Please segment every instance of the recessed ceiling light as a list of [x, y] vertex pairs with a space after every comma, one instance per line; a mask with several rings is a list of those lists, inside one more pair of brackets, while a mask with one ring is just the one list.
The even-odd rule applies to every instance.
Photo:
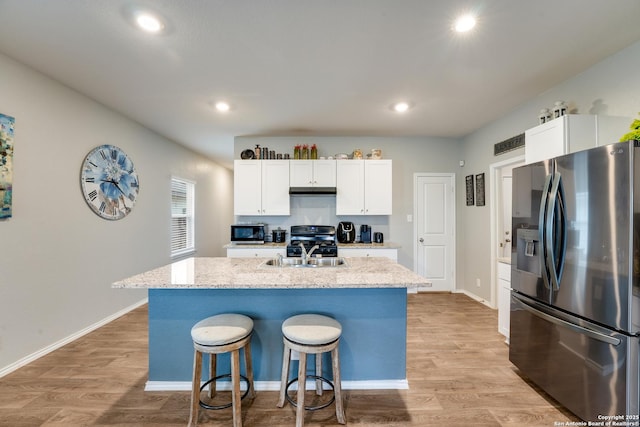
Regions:
[[162, 30], [164, 26], [160, 19], [155, 16], [145, 12], [146, 13], [141, 13], [137, 15], [135, 20], [138, 26], [142, 29], [148, 32], [156, 33]]
[[474, 28], [476, 24], [476, 20], [474, 16], [469, 14], [458, 17], [455, 22], [454, 27], [455, 31], [460, 32], [467, 32]]
[[392, 110], [398, 113], [403, 113], [409, 110], [410, 106], [407, 102], [399, 102], [392, 105]]
[[230, 106], [227, 102], [221, 101], [219, 103], [218, 101], [215, 105], [216, 110], [220, 112], [227, 112], [230, 110]]

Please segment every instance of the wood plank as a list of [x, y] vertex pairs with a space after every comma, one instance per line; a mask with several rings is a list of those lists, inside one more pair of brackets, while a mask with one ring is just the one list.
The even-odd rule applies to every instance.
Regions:
[[[420, 294], [409, 294], [407, 368], [410, 390], [344, 390], [347, 425], [356, 426], [510, 426], [553, 426], [555, 422], [579, 420], [544, 393], [521, 377], [508, 360], [508, 349], [497, 329], [497, 312], [461, 294]], [[55, 425], [138, 425], [153, 426], [186, 425], [189, 417], [189, 392], [143, 392], [147, 376], [147, 307], [144, 306], [0, 379], [0, 425], [22, 426]], [[283, 409], [276, 408], [278, 392], [258, 392], [255, 399], [245, 399], [242, 404], [243, 426], [274, 427], [295, 425], [295, 410], [287, 403]], [[305, 426], [339, 426], [332, 406], [323, 410], [305, 414]], [[232, 411], [228, 409], [220, 411], [201, 411], [200, 426], [228, 426], [232, 424]]]

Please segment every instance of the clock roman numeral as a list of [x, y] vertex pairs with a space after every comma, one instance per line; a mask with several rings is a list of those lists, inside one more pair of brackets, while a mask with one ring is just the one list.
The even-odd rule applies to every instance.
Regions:
[[112, 149], [110, 153], [113, 160], [117, 160], [118, 156], [118, 152], [114, 149]]
[[93, 183], [95, 182], [95, 178], [93, 177], [86, 177], [85, 180], [85, 182], [89, 183]]
[[96, 199], [97, 195], [97, 191], [96, 190], [92, 190], [94, 191], [91, 191], [88, 195], [91, 201], [94, 201]]
[[100, 150], [100, 154], [103, 160], [106, 160], [107, 159], [107, 155], [105, 154], [103, 150]]
[[135, 201], [135, 195], [133, 193], [129, 193], [128, 197], [132, 202]]
[[89, 161], [89, 164], [95, 168], [96, 167], [98, 167], [97, 164], [96, 164], [91, 161]]
[[104, 213], [106, 209], [106, 203], [103, 201], [100, 206], [99, 211], [100, 209], [100, 212]]

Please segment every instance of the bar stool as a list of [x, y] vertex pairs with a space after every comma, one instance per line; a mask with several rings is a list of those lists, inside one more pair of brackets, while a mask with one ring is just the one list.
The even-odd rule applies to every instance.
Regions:
[[[198, 406], [208, 409], [221, 409], [233, 407], [233, 427], [242, 427], [241, 408], [241, 400], [248, 395], [255, 398], [255, 392], [253, 384], [253, 374], [250, 342], [253, 329], [253, 320], [249, 317], [239, 314], [227, 313], [217, 315], [203, 319], [192, 327], [191, 332], [195, 351], [194, 360], [189, 426], [197, 425], [199, 410]], [[216, 380], [231, 377], [232, 389], [232, 402], [226, 405], [212, 406], [201, 401], [200, 392], [209, 386], [208, 395], [211, 399], [216, 394]], [[231, 365], [231, 374], [216, 376], [216, 370], [217, 354], [230, 353]], [[201, 386], [202, 357], [203, 353], [209, 354], [210, 363], [209, 370], [210, 379]], [[246, 377], [240, 374], [239, 351], [244, 348], [246, 372]], [[247, 389], [241, 397], [240, 393], [240, 380], [247, 384]]]
[[[296, 407], [296, 427], [302, 427], [304, 423], [304, 411], [321, 409], [328, 406], [334, 401], [336, 402], [336, 416], [339, 424], [346, 424], [346, 420], [343, 406], [338, 348], [342, 329], [341, 324], [336, 320], [326, 316], [315, 314], [303, 314], [290, 317], [283, 322], [282, 327], [284, 346], [283, 362], [279, 400], [277, 406], [282, 408], [286, 400]], [[334, 397], [327, 403], [314, 407], [305, 407], [304, 400], [306, 385], [306, 378], [315, 378], [315, 389], [317, 395], [322, 395], [322, 383], [328, 384], [334, 391]], [[333, 383], [322, 376], [322, 354], [326, 352], [331, 352], [333, 375]], [[288, 381], [291, 355], [292, 350], [299, 352], [299, 360], [298, 377]], [[315, 354], [315, 375], [306, 375], [307, 354]], [[288, 394], [288, 389], [294, 382], [298, 382], [297, 400], [293, 401]]]

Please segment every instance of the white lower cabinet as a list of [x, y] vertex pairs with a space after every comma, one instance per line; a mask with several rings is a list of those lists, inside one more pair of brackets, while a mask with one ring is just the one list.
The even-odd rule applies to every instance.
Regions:
[[234, 247], [232, 248], [227, 248], [227, 257], [248, 257], [271, 258], [275, 258], [279, 254], [285, 257], [286, 255], [286, 247], [278, 248], [242, 248]]
[[501, 334], [505, 336], [508, 343], [509, 337], [510, 311], [510, 281], [511, 265], [503, 262], [498, 262], [498, 329]]
[[398, 257], [397, 254], [397, 249], [387, 248], [344, 248], [338, 247], [338, 256], [343, 257], [386, 257], [391, 259], [396, 262]]

